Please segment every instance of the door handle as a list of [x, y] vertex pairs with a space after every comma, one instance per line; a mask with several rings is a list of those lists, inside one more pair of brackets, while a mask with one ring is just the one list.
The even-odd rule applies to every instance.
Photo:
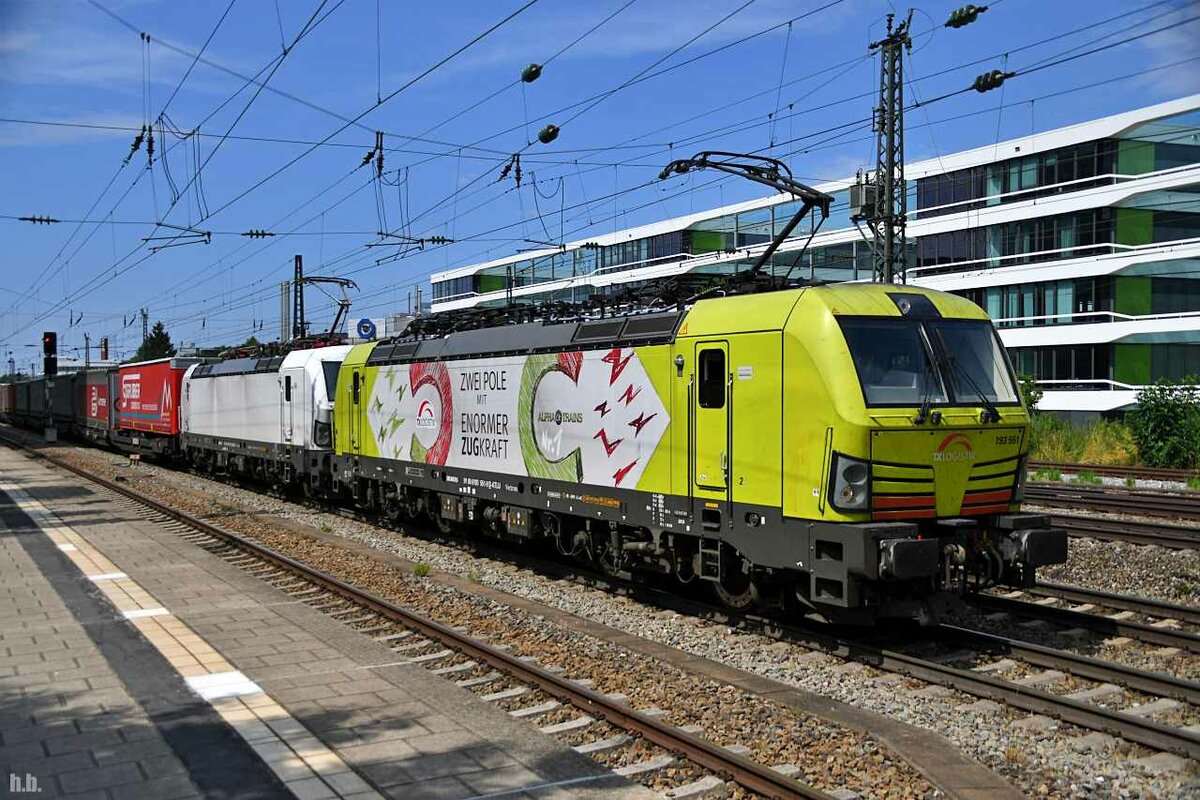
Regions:
[[720, 464], [723, 476], [726, 482], [728, 481], [729, 464], [728, 463], [728, 456], [726, 451], [722, 451], [720, 455]]

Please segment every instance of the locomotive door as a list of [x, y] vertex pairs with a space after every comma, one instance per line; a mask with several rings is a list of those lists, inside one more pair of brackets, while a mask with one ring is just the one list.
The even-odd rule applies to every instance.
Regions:
[[281, 442], [288, 443], [292, 441], [294, 426], [294, 402], [296, 398], [297, 384], [292, 374], [281, 373]]
[[696, 343], [695, 359], [696, 369], [695, 388], [693, 401], [694, 463], [693, 482], [699, 496], [727, 499], [729, 488], [730, 450], [729, 443], [730, 381], [728, 367], [728, 344], [724, 340]]
[[352, 407], [350, 411], [350, 450], [357, 453], [361, 451], [361, 422], [363, 415], [363, 408], [364, 404], [362, 396], [363, 382], [363, 374], [356, 368], [352, 371], [351, 392]]

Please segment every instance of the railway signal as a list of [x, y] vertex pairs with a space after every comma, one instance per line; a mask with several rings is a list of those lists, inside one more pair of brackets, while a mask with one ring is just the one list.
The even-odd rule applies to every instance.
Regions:
[[53, 378], [57, 373], [57, 334], [53, 331], [47, 331], [43, 333], [42, 340], [44, 363], [44, 373], [47, 378]]

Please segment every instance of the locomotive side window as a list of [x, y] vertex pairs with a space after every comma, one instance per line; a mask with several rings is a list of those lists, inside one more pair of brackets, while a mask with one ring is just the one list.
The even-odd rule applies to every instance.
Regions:
[[359, 404], [360, 400], [360, 372], [355, 371], [352, 376], [352, 400], [354, 404]]
[[292, 398], [292, 377], [290, 376], [285, 376], [284, 389], [285, 401], [291, 402]]
[[698, 386], [698, 403], [701, 408], [719, 409], [725, 406], [726, 366], [725, 352], [721, 349], [707, 349], [700, 352], [698, 360], [699, 375]]

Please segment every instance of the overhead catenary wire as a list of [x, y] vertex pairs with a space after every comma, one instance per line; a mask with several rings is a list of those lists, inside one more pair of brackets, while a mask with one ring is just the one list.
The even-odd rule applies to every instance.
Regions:
[[[346, 0], [338, 0], [337, 5], [328, 13], [325, 16], [318, 19], [316, 17], [316, 11], [310, 20], [293, 41], [293, 46], [310, 33], [323, 21], [328, 18], [329, 15]], [[142, 35], [140, 30], [134, 25], [105, 7], [95, 0], [89, 0], [90, 3], [106, 13], [111, 17], [117, 20], [121, 24]], [[95, 276], [92, 280], [84, 284], [84, 286], [79, 288], [73, 293], [68, 293], [60, 305], [64, 305], [69, 302], [73, 297], [75, 295], [92, 287], [98, 280], [106, 283], [112, 278], [103, 278], [100, 276]], [[145, 242], [140, 242], [138, 246], [135, 247], [121, 259], [120, 259], [110, 268], [114, 270], [114, 275], [111, 277], [115, 278], [120, 273], [116, 271], [117, 267], [126, 260], [131, 257], [141, 249]], [[0, 341], [7, 341], [22, 330], [23, 330], [29, 326], [25, 326], [25, 328], [20, 328]], [[225, 100], [218, 109], [227, 104], [234, 97], [241, 92], [240, 88], [235, 94]], [[320, 6], [318, 6], [318, 11], [325, 6], [328, 0], [322, 0]], [[143, 258], [137, 261], [134, 266], [139, 265], [147, 259]], [[277, 64], [279, 60], [278, 58], [273, 60], [268, 64]], [[134, 182], [135, 186], [141, 175], [146, 173], [139, 173], [138, 177]], [[153, 255], [156, 251], [152, 251], [147, 255]], [[151, 186], [153, 190], [153, 180], [151, 180]], [[93, 228], [93, 235], [97, 228]], [[156, 217], [160, 216], [156, 211]], [[259, 83], [260, 87], [265, 84]], [[34, 322], [40, 321], [40, 318]], [[210, 157], [213, 153], [209, 153]], [[196, 178], [193, 175], [193, 180]], [[132, 190], [132, 185], [129, 189]], [[185, 192], [187, 187], [186, 186], [184, 190]], [[127, 190], [126, 195], [127, 195], [129, 190]], [[191, 184], [189, 181], [189, 188]], [[91, 235], [89, 234], [89, 240]], [[124, 195], [122, 197], [123, 200]]]
[[[1062, 95], [1101, 85], [1110, 84], [1114, 81], [1138, 76], [1150, 71], [1172, 68], [1182, 64], [1197, 61], [1198, 56], [1146, 70], [1142, 70], [1102, 81], [1047, 94], [1036, 99], [1043, 99]], [[979, 110], [947, 119], [938, 121], [939, 123], [995, 111], [995, 107]], [[401, 288], [421, 282], [425, 276], [415, 276], [408, 282], [400, 284]], [[474, 240], [477, 238], [469, 236], [463, 240]], [[644, 205], [651, 205], [658, 200], [654, 200]], [[1022, 100], [1013, 104], [1020, 104], [1028, 101]], [[609, 198], [598, 198], [602, 201]], [[384, 289], [394, 288], [390, 286]]]
[[[734, 126], [724, 126], [695, 135], [684, 141], [702, 141], [712, 136], [725, 133], [732, 134], [751, 129], [763, 123], [761, 117], [754, 117], [744, 123]], [[788, 115], [789, 120], [793, 119], [797, 113], [809, 113], [828, 108], [847, 102], [872, 96], [874, 92], [868, 91], [806, 109], [802, 112], [797, 112]], [[958, 69], [962, 69], [991, 60], [997, 56], [985, 56], [954, 67], [944, 69], [926, 76], [916, 78], [917, 83]], [[1067, 33], [1077, 33], [1086, 31], [1127, 17], [1132, 12], [1126, 11], [1119, 14], [1077, 28]], [[1051, 42], [1059, 41], [1065, 34], [1059, 33], [1055, 35], [1043, 38], [1022, 46], [1008, 49], [1010, 53], [1019, 52]], [[413, 220], [423, 218], [444, 203], [444, 198], [429, 209], [415, 216]], [[1145, 8], [1153, 8], [1170, 2], [1172, 0], [1159, 0], [1144, 7]], [[867, 55], [844, 62], [851, 65], [867, 60]], [[807, 16], [828, 7], [822, 6], [800, 16]], [[458, 188], [459, 193], [468, 188], [470, 184]], [[664, 152], [666, 148], [660, 148], [657, 152]], [[766, 31], [774, 29], [780, 26], [773, 26]], [[477, 144], [487, 139], [476, 140]], [[674, 146], [680, 146], [680, 142], [675, 142]], [[702, 54], [691, 60], [705, 56]], [[668, 70], [680, 65], [672, 65]], [[635, 141], [636, 139], [625, 140], [626, 142]], [[1112, 34], [1109, 34], [1101, 38], [1106, 38]], [[954, 93], [959, 94], [966, 90]], [[749, 37], [743, 37], [743, 41]], [[652, 76], [661, 73], [653, 73]], [[661, 127], [658, 131], [664, 130]], [[574, 107], [579, 103], [569, 107]], [[598, 148], [602, 150], [606, 148]]]
[[[553, 176], [549, 178], [546, 180], [552, 181], [556, 179]], [[457, 214], [456, 217], [457, 219]]]
[[[502, 19], [474, 37], [469, 41], [389, 94], [382, 102], [387, 102], [453, 59], [537, 3], [539, 0], [529, 0]], [[313, 146], [218, 208], [208, 216], [214, 216], [267, 182], [311, 152], [316, 147]], [[375, 106], [364, 111], [326, 138], [326, 142], [371, 112]], [[136, 266], [144, 262], [144, 257], [131, 266]]]

